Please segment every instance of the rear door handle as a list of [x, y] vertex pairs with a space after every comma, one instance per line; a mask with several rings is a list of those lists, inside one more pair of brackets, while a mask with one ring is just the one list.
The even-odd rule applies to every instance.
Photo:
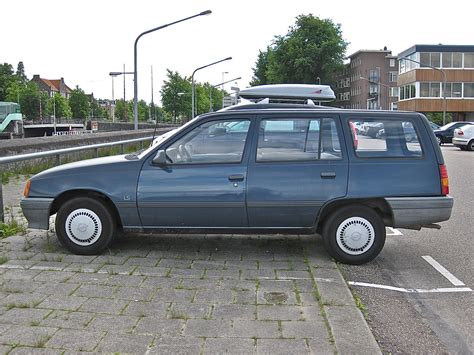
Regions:
[[336, 173], [334, 172], [321, 172], [320, 176], [322, 177], [320, 178], [334, 178], [336, 177]]
[[229, 181], [243, 181], [244, 179], [244, 175], [242, 174], [233, 174], [235, 175], [231, 175], [228, 177]]

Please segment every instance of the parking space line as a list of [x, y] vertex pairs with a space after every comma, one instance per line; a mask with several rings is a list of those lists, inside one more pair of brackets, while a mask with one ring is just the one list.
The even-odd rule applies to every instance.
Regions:
[[455, 286], [466, 286], [463, 282], [458, 279], [445, 268], [441, 265], [434, 259], [430, 256], [422, 256], [422, 258], [426, 261], [432, 266], [447, 279]]
[[400, 292], [405, 293], [450, 293], [469, 292], [474, 291], [468, 287], [446, 288], [424, 289], [418, 289], [404, 288], [385, 285], [360, 282], [348, 281], [348, 285], [355, 286], [368, 287], [388, 290]]
[[391, 227], [386, 227], [392, 232], [385, 235], [389, 236], [399, 236], [403, 235], [399, 230]]

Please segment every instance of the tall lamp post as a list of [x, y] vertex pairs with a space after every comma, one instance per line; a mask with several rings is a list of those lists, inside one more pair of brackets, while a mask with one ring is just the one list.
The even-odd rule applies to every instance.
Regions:
[[446, 113], [447, 109], [446, 90], [446, 72], [443, 70], [430, 65], [425, 64], [407, 57], [402, 57], [398, 59], [401, 60], [407, 60], [418, 64], [421, 66], [428, 67], [432, 69], [436, 70], [442, 73], [443, 77], [443, 101], [444, 99], [443, 106], [443, 127], [446, 123]]
[[[119, 71], [114, 72], [110, 72], [109, 74], [112, 78], [112, 96], [113, 96], [112, 100], [114, 101], [114, 78], [120, 75], [123, 75], [124, 77], [124, 97], [123, 97], [125, 108], [125, 118], [127, 118], [126, 98], [125, 93], [126, 88], [125, 83], [125, 75], [130, 74], [134, 74], [134, 72], [126, 72], [125, 69], [125, 64], [122, 72], [117, 72]], [[115, 118], [115, 107], [114, 109], [114, 113], [113, 114]], [[115, 106], [115, 101], [114, 104]]]
[[137, 73], [137, 47], [138, 41], [141, 37], [145, 35], [156, 31], [175, 24], [186, 21], [199, 16], [208, 15], [212, 13], [211, 9], [202, 12], [170, 23], [148, 30], [141, 33], [136, 39], [134, 45], [134, 129], [138, 131], [138, 96]]
[[236, 81], [241, 79], [241, 77], [237, 77], [237, 78], [232, 79], [209, 87], [209, 96], [210, 108], [210, 112], [212, 112], [213, 111], [212, 106], [212, 89], [218, 87], [218, 86], [222, 86], [223, 88], [223, 85], [229, 83], [233, 81]]
[[233, 59], [231, 58], [233, 57], [228, 57], [218, 61], [199, 67], [194, 70], [192, 74], [192, 114], [191, 118], [194, 118], [195, 114], [195, 89], [194, 76], [196, 72], [200, 70], [211, 66], [225, 61]]

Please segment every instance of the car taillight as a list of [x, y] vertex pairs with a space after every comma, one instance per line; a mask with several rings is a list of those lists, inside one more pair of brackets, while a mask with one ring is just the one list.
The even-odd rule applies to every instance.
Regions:
[[28, 197], [30, 189], [31, 182], [29, 179], [26, 183], [24, 190], [24, 194], [23, 192], [24, 197]]
[[444, 195], [448, 195], [449, 193], [449, 185], [448, 174], [447, 169], [445, 164], [441, 164], [443, 165], [439, 165], [440, 176], [441, 188], [441, 194]]
[[457, 135], [461, 136], [465, 134], [464, 133], [460, 128], [457, 132]]

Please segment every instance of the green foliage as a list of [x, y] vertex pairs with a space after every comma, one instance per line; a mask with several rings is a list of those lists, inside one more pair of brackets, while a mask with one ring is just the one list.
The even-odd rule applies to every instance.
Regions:
[[25, 116], [30, 119], [32, 119], [40, 117], [40, 111], [42, 114], [42, 107], [39, 106], [43, 103], [40, 96], [40, 92], [36, 83], [30, 82], [24, 87], [23, 87], [20, 93], [20, 102], [22, 113]]
[[106, 119], [108, 118], [108, 114], [107, 110], [103, 108], [99, 105], [98, 100], [93, 100], [90, 105], [91, 112], [91, 116], [95, 119], [99, 118], [102, 119]]
[[7, 89], [13, 81], [15, 81], [14, 73], [12, 64], [6, 63], [2, 63], [4, 64], [0, 64], [0, 101], [6, 101], [7, 93]]
[[20, 61], [17, 66], [17, 70], [15, 75], [17, 80], [20, 84], [24, 85], [26, 84], [28, 80], [26, 76], [25, 71], [24, 65], [22, 61]]
[[171, 116], [173, 122], [177, 122], [178, 119], [186, 120], [191, 117], [191, 94], [192, 86], [190, 80], [185, 77], [181, 77], [179, 73], [167, 69], [167, 80], [165, 80], [160, 92], [162, 97], [163, 110]]
[[[431, 121], [441, 126], [443, 125], [443, 113], [441, 112], [426, 112], [428, 113], [424, 113], [430, 121]], [[446, 113], [446, 124], [452, 122], [452, 114], [450, 113]]]
[[72, 112], [67, 99], [66, 99], [60, 94], [56, 92], [53, 97], [49, 100], [50, 110], [51, 113], [52, 111], [56, 118], [71, 118], [72, 116]]
[[117, 100], [116, 103], [115, 112], [115, 116], [118, 120], [123, 121], [129, 121], [133, 120], [133, 102], [127, 101], [124, 102], [123, 98], [122, 100]]
[[341, 68], [345, 54], [347, 43], [343, 40], [340, 25], [334, 23], [329, 19], [321, 19], [310, 14], [297, 16], [295, 25], [291, 27], [285, 36], [276, 36], [271, 46], [268, 47], [266, 52], [260, 52], [254, 70], [252, 84], [277, 83], [315, 83], [318, 76], [322, 82], [330, 82], [335, 72]]
[[90, 112], [90, 102], [88, 97], [81, 88], [77, 87], [71, 93], [69, 99], [69, 105], [71, 109], [73, 118], [77, 118], [84, 119], [88, 117]]
[[150, 108], [147, 103], [143, 100], [139, 100], [138, 103], [138, 120], [141, 121], [146, 121], [150, 119]]
[[21, 225], [14, 219], [8, 223], [0, 223], [0, 239], [2, 239], [11, 236], [20, 234], [24, 234], [26, 231], [25, 227]]

